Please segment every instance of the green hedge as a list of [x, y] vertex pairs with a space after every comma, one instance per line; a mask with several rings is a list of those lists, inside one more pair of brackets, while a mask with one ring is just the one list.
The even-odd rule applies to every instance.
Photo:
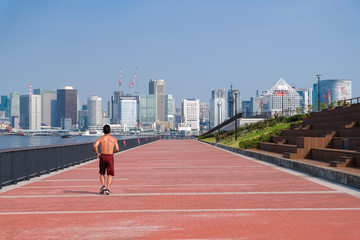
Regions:
[[249, 148], [258, 148], [261, 141], [262, 142], [269, 142], [271, 137], [271, 136], [280, 135], [282, 131], [282, 129], [276, 129], [272, 131], [271, 131], [253, 138], [245, 140], [240, 140], [239, 143], [239, 147], [242, 148], [246, 149]]

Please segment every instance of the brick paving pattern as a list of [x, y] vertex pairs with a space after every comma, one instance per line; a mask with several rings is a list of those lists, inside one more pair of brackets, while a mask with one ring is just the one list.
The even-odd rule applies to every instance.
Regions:
[[115, 160], [115, 174], [111, 196], [98, 195], [100, 187], [98, 172], [98, 164], [96, 160], [67, 170], [9, 188], [0, 191], [0, 239], [196, 239], [356, 239], [360, 239], [360, 195], [358, 190], [342, 190], [346, 188], [319, 181], [311, 177], [238, 155], [192, 140], [162, 140], [117, 154]]

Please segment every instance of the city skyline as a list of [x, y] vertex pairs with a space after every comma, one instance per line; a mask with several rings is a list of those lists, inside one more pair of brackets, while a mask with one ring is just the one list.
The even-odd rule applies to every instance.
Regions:
[[[0, 78], [1, 84], [0, 95], [8, 95], [12, 92], [23, 94], [28, 93], [28, 84], [32, 82], [33, 88], [56, 89], [69, 85], [79, 90], [81, 103], [85, 103], [88, 96], [95, 93], [107, 102], [114, 90], [130, 93], [129, 84], [137, 67], [137, 74], [131, 92], [146, 93], [149, 79], [164, 79], [167, 83], [166, 92], [174, 95], [178, 107], [183, 98], [198, 98], [203, 102], [209, 103], [212, 89], [224, 88], [229, 90], [231, 83], [234, 89], [239, 89], [243, 100], [248, 100], [255, 95], [256, 90], [269, 89], [280, 77], [296, 87], [309, 88], [317, 81], [316, 74], [322, 74], [322, 79], [353, 79], [353, 97], [360, 96], [359, 78], [360, 80], [359, 60], [360, 50], [357, 45], [360, 39], [360, 3], [356, 1], [303, 1], [299, 2], [279, 1], [123, 1], [109, 1], [102, 3], [95, 1], [63, 1], [59, 2], [37, 1], [6, 1], [0, 1]], [[119, 88], [120, 68], [122, 71], [122, 84]]]
[[[17, 95], [20, 100], [20, 105], [15, 100], [13, 92], [10, 99], [6, 96], [1, 96], [1, 118], [15, 127], [19, 124], [21, 128], [27, 129], [40, 130], [41, 126], [48, 127], [61, 127], [65, 129], [87, 129], [96, 130], [106, 123], [123, 125], [124, 128], [155, 129], [162, 131], [176, 128], [176, 125], [187, 128], [186, 124], [190, 125], [192, 130], [199, 130], [200, 120], [202, 127], [213, 127], [235, 115], [235, 108], [240, 112], [242, 107], [245, 118], [257, 115], [262, 117], [275, 115], [279, 113], [287, 116], [306, 112], [310, 109], [317, 109], [314, 104], [318, 91], [315, 83], [314, 89], [292, 88], [284, 79], [279, 79], [271, 89], [257, 92], [256, 98], [251, 97], [250, 101], [242, 101], [238, 90], [232, 88], [226, 93], [226, 89], [213, 89], [210, 108], [205, 107], [206, 103], [200, 104], [200, 99], [182, 99], [181, 119], [176, 113], [181, 110], [175, 110], [174, 99], [171, 94], [165, 96], [165, 81], [152, 79], [149, 83], [149, 94], [125, 94], [120, 91], [114, 91], [113, 95], [108, 103], [108, 110], [105, 114], [102, 108], [101, 99], [97, 96], [90, 96], [86, 106], [80, 106], [76, 89], [71, 86], [56, 90], [42, 89], [35, 89], [33, 94], [30, 86], [28, 95]], [[344, 80], [334, 79], [332, 80], [324, 80], [320, 85], [320, 93], [323, 97], [321, 102], [322, 108], [338, 103], [339, 100], [350, 99], [352, 91], [351, 80]], [[205, 116], [203, 111], [208, 112], [209, 118], [199, 119]], [[18, 105], [21, 113], [17, 113]], [[13, 111], [15, 115], [7, 115]], [[56, 118], [56, 124], [51, 123]], [[314, 107], [308, 107], [310, 103]], [[166, 116], [164, 120], [160, 119]]]

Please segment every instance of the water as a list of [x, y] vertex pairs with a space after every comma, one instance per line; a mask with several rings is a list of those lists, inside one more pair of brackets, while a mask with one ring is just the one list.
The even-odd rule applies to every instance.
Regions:
[[[3, 150], [15, 148], [20, 148], [33, 147], [51, 145], [61, 145], [65, 144], [84, 143], [95, 142], [100, 136], [75, 136], [71, 138], [61, 138], [58, 136], [15, 136], [11, 135], [9, 136], [0, 136], [0, 150]], [[138, 136], [114, 136], [118, 139], [123, 139], [138, 138]]]

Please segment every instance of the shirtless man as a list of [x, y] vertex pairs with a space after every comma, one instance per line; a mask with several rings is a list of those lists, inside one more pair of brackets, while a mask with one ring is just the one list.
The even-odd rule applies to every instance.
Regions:
[[[114, 159], [113, 154], [119, 151], [118, 143], [116, 138], [112, 137], [110, 134], [110, 126], [106, 124], [103, 128], [104, 136], [100, 137], [93, 145], [93, 149], [99, 159], [100, 159], [99, 164], [100, 181], [102, 185], [100, 190], [100, 194], [111, 195], [110, 188], [114, 174]], [[105, 185], [105, 170], [107, 170], [107, 176], [108, 174], [107, 183], [107, 188]], [[101, 154], [99, 154], [98, 149], [99, 144], [101, 150]]]

